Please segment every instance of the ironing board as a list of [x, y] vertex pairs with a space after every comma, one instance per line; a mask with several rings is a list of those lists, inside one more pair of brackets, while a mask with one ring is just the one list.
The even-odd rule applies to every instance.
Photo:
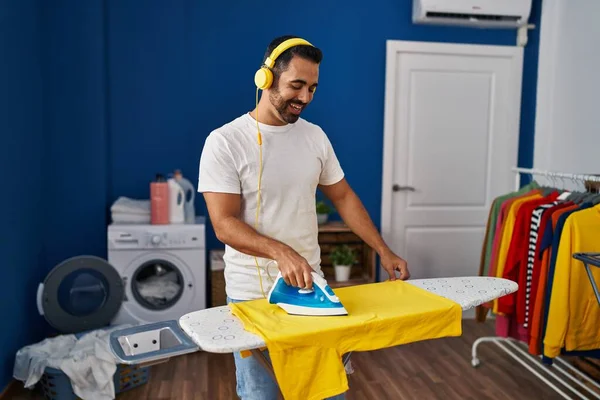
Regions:
[[[240, 320], [231, 313], [228, 306], [220, 306], [185, 314], [179, 321], [182, 329], [203, 351], [215, 353], [229, 353], [262, 348], [267, 346], [262, 338], [244, 329]], [[518, 286], [515, 282], [501, 278], [487, 277], [454, 277], [450, 278], [414, 279], [406, 282], [456, 302], [460, 305], [463, 311], [465, 311], [487, 302], [516, 291]]]
[[[230, 308], [226, 305], [197, 311], [186, 314], [177, 321], [166, 321], [131, 327], [113, 331], [110, 338], [110, 347], [118, 362], [126, 364], [138, 364], [149, 365], [166, 361], [172, 357], [196, 351], [202, 351], [214, 353], [228, 353], [250, 351], [274, 377], [272, 368], [261, 350], [267, 347], [261, 337], [245, 330], [241, 321], [231, 313]], [[409, 280], [405, 282], [458, 303], [464, 311], [514, 292], [518, 289], [518, 283], [502, 278], [476, 276]], [[343, 360], [345, 366], [349, 358], [350, 354], [345, 354]]]

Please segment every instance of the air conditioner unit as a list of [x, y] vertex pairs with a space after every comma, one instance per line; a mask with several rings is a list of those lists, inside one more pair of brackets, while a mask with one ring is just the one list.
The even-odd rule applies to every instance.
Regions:
[[517, 28], [528, 24], [533, 0], [413, 0], [413, 22], [417, 24], [455, 25], [482, 28]]

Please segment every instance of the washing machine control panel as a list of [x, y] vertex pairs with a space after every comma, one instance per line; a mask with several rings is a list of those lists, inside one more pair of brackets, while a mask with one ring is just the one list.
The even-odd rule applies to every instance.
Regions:
[[145, 244], [144, 248], [163, 248], [186, 247], [198, 247], [200, 238], [198, 235], [195, 235], [188, 232], [165, 232], [161, 233], [148, 233], [145, 237]]
[[109, 243], [109, 248], [116, 249], [165, 249], [188, 248], [205, 248], [204, 226], [197, 225], [193, 226], [187, 225], [169, 226], [162, 229], [158, 226], [137, 230], [115, 227], [111, 228], [108, 235]]
[[163, 238], [159, 235], [152, 235], [152, 236], [151, 240], [152, 244], [157, 245], [161, 243], [162, 239]]

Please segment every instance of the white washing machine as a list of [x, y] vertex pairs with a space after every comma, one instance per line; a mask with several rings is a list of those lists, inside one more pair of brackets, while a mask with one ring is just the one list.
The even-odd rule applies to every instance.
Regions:
[[206, 266], [205, 217], [198, 217], [195, 224], [149, 225], [144, 224], [110, 225], [108, 229], [108, 261], [96, 256], [85, 255], [72, 257], [55, 266], [37, 288], [37, 307], [40, 314], [60, 333], [75, 333], [118, 324], [141, 324], [179, 319], [184, 314], [206, 308], [207, 300], [207, 271]]
[[195, 224], [144, 225], [134, 224], [113, 224], [108, 226], [108, 263], [114, 267], [123, 281], [124, 295], [122, 305], [110, 324], [139, 323], [146, 323], [177, 319], [187, 313], [206, 308], [207, 298], [207, 280], [205, 230], [205, 218], [197, 217]]

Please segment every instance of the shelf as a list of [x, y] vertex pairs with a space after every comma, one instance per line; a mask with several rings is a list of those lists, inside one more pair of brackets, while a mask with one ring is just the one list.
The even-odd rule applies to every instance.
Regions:
[[[375, 282], [376, 252], [369, 246], [344, 223], [341, 221], [330, 221], [319, 226], [319, 244], [321, 251], [321, 268], [328, 282], [331, 287], [340, 287], [364, 284]], [[335, 280], [335, 269], [329, 255], [338, 245], [347, 245], [354, 250], [357, 257], [356, 263], [352, 267], [349, 281], [340, 282]]]
[[319, 226], [319, 232], [327, 233], [328, 232], [352, 232], [352, 230], [342, 221], [330, 221], [324, 224], [320, 225]]
[[337, 288], [351, 286], [360, 285], [370, 283], [368, 279], [366, 278], [356, 278], [348, 280], [349, 281], [340, 282], [336, 281], [332, 276], [332, 279], [327, 282], [330, 287], [333, 288]]

